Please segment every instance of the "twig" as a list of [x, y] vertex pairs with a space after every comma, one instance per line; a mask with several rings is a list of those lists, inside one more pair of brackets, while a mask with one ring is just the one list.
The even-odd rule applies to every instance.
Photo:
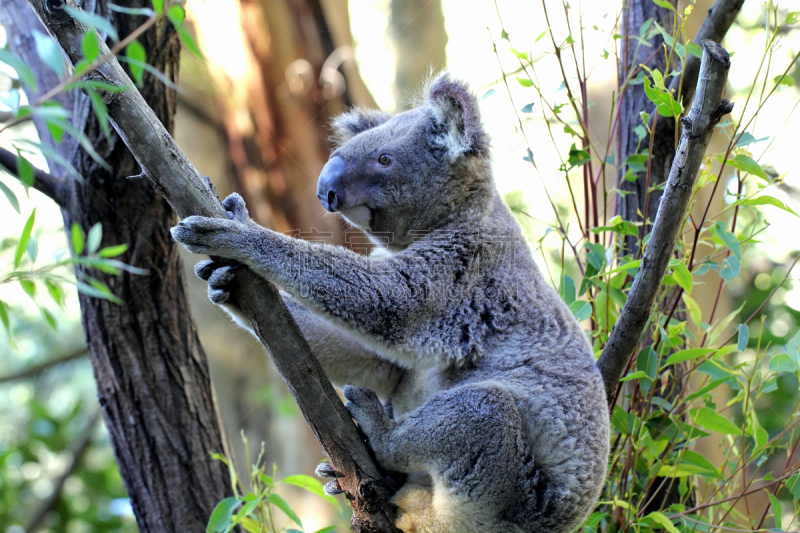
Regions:
[[722, 97], [730, 65], [729, 54], [716, 43], [706, 40], [703, 44], [703, 58], [696, 91], [703, 97], [696, 98], [688, 115], [683, 120], [683, 129], [680, 141], [642, 263], [641, 269], [635, 278], [626, 303], [598, 362], [610, 404], [613, 400], [619, 380], [648, 320], [659, 289], [677, 241], [682, 222], [686, 214], [698, 171], [715, 126], [723, 116], [731, 111], [733, 105]]
[[[350, 501], [354, 511], [351, 527], [356, 531], [398, 531], [393, 525], [394, 509], [386, 504], [393, 491], [319, 363], [316, 359], [274, 286], [250, 271], [243, 271], [234, 279], [232, 294], [263, 344], [267, 347], [277, 367], [324, 450], [337, 470], [343, 474], [339, 481], [341, 487], [354, 498]], [[164, 197], [180, 217], [195, 215], [223, 218], [227, 215], [213, 189], [198, 173], [154, 114], [114, 57], [109, 57], [91, 76], [127, 90], [119, 92], [98, 91], [105, 101], [112, 124], [141, 167], [142, 173]], [[60, 0], [27, 0], [45, 27], [55, 38], [73, 65], [83, 58], [81, 42], [85, 34], [92, 30], [66, 13]], [[101, 57], [110, 54], [107, 46], [100, 41]], [[76, 0], [66, 0], [66, 4], [78, 9]]]
[[[68, 202], [69, 195], [68, 182], [61, 178], [55, 176], [35, 167], [34, 174], [33, 188], [46, 195], [61, 207], [65, 207]], [[0, 147], [0, 165], [13, 175], [19, 178], [19, 172], [17, 162], [17, 155], [6, 149]]]
[[50, 368], [84, 357], [88, 354], [86, 347], [83, 347], [73, 352], [52, 358], [46, 361], [32, 365], [22, 370], [9, 374], [0, 377], [0, 384], [32, 378], [37, 376]]
[[81, 434], [71, 449], [71, 461], [65, 470], [58, 478], [53, 481], [53, 488], [51, 494], [32, 512], [31, 517], [25, 530], [28, 533], [32, 533], [40, 527], [41, 523], [60, 498], [63, 487], [67, 479], [73, 474], [80, 463], [85, 452], [91, 443], [95, 427], [100, 417], [100, 409], [96, 408], [89, 417]]

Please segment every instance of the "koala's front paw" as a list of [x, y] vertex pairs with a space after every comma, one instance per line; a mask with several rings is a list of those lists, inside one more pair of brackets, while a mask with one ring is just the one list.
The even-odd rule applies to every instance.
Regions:
[[171, 229], [171, 233], [174, 240], [181, 243], [190, 251], [197, 254], [203, 254], [236, 260], [244, 262], [245, 254], [253, 248], [250, 237], [254, 228], [239, 221], [197, 216], [191, 216], [184, 219]]
[[231, 300], [230, 289], [229, 285], [234, 279], [236, 272], [246, 268], [243, 264], [230, 260], [206, 260], [198, 263], [195, 267], [195, 273], [201, 279], [208, 282], [208, 296], [212, 303], [219, 305], [226, 304], [236, 306], [236, 303]]
[[389, 447], [390, 434], [394, 431], [396, 424], [387, 414], [383, 405], [378, 398], [375, 392], [370, 389], [356, 387], [348, 385], [344, 387], [343, 394], [347, 400], [345, 406], [356, 421], [359, 427], [366, 436], [379, 462], [384, 465], [388, 464], [391, 454]]

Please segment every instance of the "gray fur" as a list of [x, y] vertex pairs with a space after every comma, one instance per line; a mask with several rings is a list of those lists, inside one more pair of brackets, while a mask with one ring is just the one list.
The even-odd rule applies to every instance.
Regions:
[[[255, 225], [238, 195], [232, 195], [224, 202], [233, 220], [188, 217], [173, 229], [173, 237], [193, 252], [238, 261], [281, 287], [290, 309], [333, 382], [344, 386], [349, 408], [383, 466], [428, 480], [406, 485], [396, 497], [402, 513], [399, 525], [408, 531], [567, 533], [577, 527], [590, 513], [600, 493], [607, 469], [608, 417], [603, 386], [585, 334], [559, 296], [540, 274], [516, 223], [495, 189], [488, 154], [488, 141], [481, 124], [476, 101], [464, 85], [444, 75], [434, 80], [417, 108], [394, 117], [357, 110], [335, 121], [337, 148], [331, 156], [344, 159], [343, 174], [336, 176], [342, 215], [362, 227], [385, 252], [370, 259], [343, 248], [297, 240]], [[229, 266], [200, 263], [197, 274], [208, 280], [211, 299], [236, 312], [224, 290], [232, 275]], [[391, 164], [378, 163], [382, 155], [390, 156]], [[377, 397], [391, 406], [391, 418]]]

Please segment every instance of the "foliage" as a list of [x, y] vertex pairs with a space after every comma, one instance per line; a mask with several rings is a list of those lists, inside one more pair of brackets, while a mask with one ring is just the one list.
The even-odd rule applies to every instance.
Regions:
[[[342, 508], [338, 500], [326, 494], [321, 483], [315, 478], [304, 475], [292, 475], [275, 482], [277, 468], [273, 464], [272, 475], [266, 474], [266, 467], [263, 463], [264, 443], [254, 464], [250, 462], [249, 443], [242, 431], [242, 438], [245, 444], [249, 481], [249, 491], [239, 478], [232, 462], [222, 454], [211, 454], [214, 458], [223, 462], [229, 469], [235, 496], [223, 499], [216, 507], [210, 516], [207, 527], [207, 533], [226, 533], [233, 530], [238, 525], [250, 533], [277, 533], [281, 531], [288, 533], [300, 533], [305, 531], [301, 519], [284, 498], [275, 491], [278, 485], [293, 485], [316, 495], [334, 505], [341, 515]], [[289, 528], [278, 528], [275, 524], [275, 518], [279, 511], [301, 529]], [[318, 530], [314, 533], [327, 533], [336, 531], [336, 526], [329, 526]]]
[[[787, 80], [800, 55], [777, 68], [772, 56], [798, 14], [781, 14], [775, 3], [765, 2], [764, 57], [743, 102], [737, 101], [738, 120], [727, 120], [717, 128], [728, 140], [724, 153], [707, 155], [691, 204], [704, 214], [686, 217], [678, 246], [645, 331], [611, 410], [612, 432], [610, 470], [604, 498], [584, 526], [583, 531], [709, 531], [732, 528], [741, 531], [771, 527], [797, 529], [800, 512], [800, 464], [795, 453], [800, 445], [800, 354], [795, 311], [783, 306], [781, 335], [774, 334], [773, 295], [790, 288], [789, 275], [799, 255], [789, 265], [778, 266], [757, 291], [749, 292], [741, 281], [743, 271], [757, 277], [758, 236], [770, 226], [766, 216], [778, 208], [796, 220], [797, 214], [782, 198], [783, 175], [775, 174], [752, 149], [760, 141], [750, 132], [762, 107]], [[594, 138], [586, 99], [589, 74], [585, 67], [582, 12], [564, 2], [565, 26], [576, 33], [558, 36], [551, 26], [537, 38], [534, 51], [520, 51], [504, 28], [499, 39], [517, 65], [517, 83], [531, 92], [560, 157], [574, 212], [563, 214], [553, 203], [555, 224], [538, 243], [555, 234], [560, 240], [548, 262], [548, 272], [578, 320], [584, 322], [595, 351], [599, 356], [617, 320], [639, 267], [650, 227], [607, 214], [621, 190], [607, 188], [606, 175], [615, 172], [631, 182], [644, 175], [650, 184], [650, 152], [642, 147], [654, 145], [655, 120], [676, 120], [684, 113], [680, 96], [668, 88], [690, 55], [698, 55], [700, 48], [686, 40], [685, 20], [693, 6], [677, 12], [675, 28], [671, 33], [650, 19], [642, 27], [637, 46], [648, 46], [652, 35], [661, 34], [666, 42], [661, 52], [675, 69], [664, 73], [636, 64], [614, 94], [607, 141]], [[625, 87], [641, 83], [658, 116], [643, 111], [636, 132], [641, 150], [621, 165], [615, 165], [611, 148], [620, 113], [619, 96]], [[554, 97], [543, 88], [538, 72], [547, 56], [558, 62], [564, 79]], [[726, 317], [717, 313], [721, 294], [734, 289], [740, 306]], [[717, 288], [713, 307], [693, 299], [694, 288], [712, 282]], [[622, 247], [625, 236], [634, 236], [638, 242], [636, 254], [624, 255]], [[718, 185], [730, 177], [721, 209], [715, 201]], [[677, 500], [663, 505], [657, 492], [677, 491]], [[570, 142], [559, 142], [554, 132], [556, 124], [567, 134]], [[768, 496], [768, 506], [755, 506], [754, 495]], [[538, 173], [530, 145], [524, 158]], [[517, 214], [525, 210], [518, 197], [512, 197]], [[675, 10], [671, 3], [653, 0], [660, 6]], [[521, 109], [529, 115], [532, 103]], [[575, 183], [582, 177], [583, 192]], [[718, 448], [719, 456], [705, 455]], [[652, 185], [647, 195], [663, 185]]]

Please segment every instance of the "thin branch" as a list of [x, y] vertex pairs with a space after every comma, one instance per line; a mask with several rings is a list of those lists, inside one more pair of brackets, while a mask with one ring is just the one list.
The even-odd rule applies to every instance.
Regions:
[[88, 354], [86, 346], [76, 351], [55, 357], [41, 363], [34, 364], [29, 367], [19, 371], [9, 374], [0, 377], [0, 384], [32, 378], [36, 377], [50, 368], [84, 357]]
[[715, 126], [723, 116], [731, 111], [733, 105], [722, 98], [730, 65], [729, 53], [715, 42], [706, 40], [703, 44], [703, 57], [696, 91], [703, 97], [695, 99], [688, 115], [682, 120], [683, 126], [680, 141], [649, 241], [645, 250], [640, 271], [635, 278], [626, 303], [598, 362], [610, 404], [613, 400], [620, 379], [647, 322], [680, 233], [682, 222], [686, 215], [698, 171]]
[[[46, 195], [61, 207], [65, 207], [68, 202], [69, 194], [68, 183], [65, 179], [57, 177], [38, 168], [34, 168], [34, 177], [33, 188]], [[19, 178], [19, 172], [17, 162], [17, 155], [6, 149], [0, 147], [0, 165], [13, 175]]]
[[80, 464], [83, 457], [91, 442], [96, 425], [100, 417], [100, 409], [96, 408], [90, 415], [82, 432], [71, 449], [71, 462], [60, 476], [53, 481], [53, 488], [49, 496], [31, 513], [31, 517], [25, 530], [28, 533], [32, 533], [37, 530], [51, 509], [55, 506], [59, 499], [64, 485], [66, 481], [75, 471]]
[[[340, 486], [351, 496], [354, 513], [351, 525], [355, 531], [398, 531], [393, 525], [394, 509], [386, 504], [393, 491], [319, 363], [316, 359], [274, 286], [250, 271], [244, 270], [236, 277], [232, 289], [232, 294], [263, 344], [267, 347], [276, 365], [314, 433], [336, 469], [344, 475], [339, 480]], [[114, 57], [110, 57], [90, 76], [125, 89], [120, 92], [99, 91], [106, 103], [112, 124], [141, 167], [142, 173], [164, 197], [181, 218], [193, 215], [223, 218], [228, 217], [210, 183], [201, 177], [154, 114]], [[85, 34], [92, 30], [63, 11], [61, 0], [27, 0], [50, 34], [54, 36], [74, 66], [83, 56], [81, 43]], [[107, 46], [100, 39], [102, 58], [110, 53]], [[79, 9], [75, 0], [66, 0], [66, 5]]]

